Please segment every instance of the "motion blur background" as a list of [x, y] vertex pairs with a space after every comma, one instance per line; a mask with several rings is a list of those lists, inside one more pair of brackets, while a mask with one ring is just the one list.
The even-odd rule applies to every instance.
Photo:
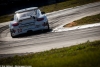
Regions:
[[65, 0], [0, 0], [0, 9], [1, 7], [0, 12], [0, 16], [3, 16], [1, 15], [12, 13], [16, 11], [17, 10], [30, 7], [40, 7], [52, 4], [57, 3], [64, 1], [67, 1]]

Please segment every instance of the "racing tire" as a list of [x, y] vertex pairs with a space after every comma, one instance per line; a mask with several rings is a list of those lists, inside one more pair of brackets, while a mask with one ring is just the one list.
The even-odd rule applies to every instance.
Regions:
[[13, 38], [17, 37], [13, 35], [11, 29], [10, 31], [11, 37]]
[[49, 22], [47, 26], [49, 27], [45, 30], [49, 31], [50, 29]]

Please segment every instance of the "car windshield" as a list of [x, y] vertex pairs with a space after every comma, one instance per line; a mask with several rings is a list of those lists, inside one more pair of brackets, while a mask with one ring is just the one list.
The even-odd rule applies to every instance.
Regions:
[[26, 11], [21, 13], [17, 13], [19, 14], [19, 18], [21, 18], [29, 16], [35, 16], [36, 14], [36, 10], [32, 10], [30, 11]]

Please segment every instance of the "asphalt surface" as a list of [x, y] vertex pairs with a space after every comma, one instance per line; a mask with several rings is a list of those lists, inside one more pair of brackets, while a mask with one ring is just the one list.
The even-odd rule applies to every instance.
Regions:
[[40, 31], [34, 32], [30, 34], [29, 33], [27, 34], [20, 35], [19, 37], [15, 38], [11, 38], [9, 31], [8, 25], [6, 25], [0, 28], [0, 57], [4, 56], [6, 54], [13, 54], [26, 53], [35, 52], [39, 52], [52, 49], [55, 48], [59, 48], [66, 47], [81, 43], [85, 42], [89, 40], [89, 41], [100, 40], [100, 26], [83, 29], [78, 30], [80, 29], [78, 29], [70, 31], [60, 32], [52, 32], [52, 30], [53, 30], [57, 27], [61, 25], [64, 25], [65, 23], [69, 23], [73, 21], [81, 18], [87, 16], [98, 14], [100, 13], [100, 3], [98, 2], [99, 3], [89, 4], [85, 5], [76, 7], [74, 8], [67, 9], [62, 11], [52, 12], [54, 13], [47, 14], [49, 21], [49, 22], [51, 29], [50, 31]]

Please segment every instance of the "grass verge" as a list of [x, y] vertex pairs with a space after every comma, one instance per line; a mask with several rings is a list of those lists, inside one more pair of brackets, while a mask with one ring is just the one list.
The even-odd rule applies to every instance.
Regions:
[[[100, 0], [80, 0], [82, 1], [78, 0], [64, 0], [66, 1], [54, 4], [41, 7], [40, 8], [41, 10], [47, 13], [50, 12], [59, 10], [63, 9], [77, 6], [89, 3], [100, 1]], [[0, 16], [0, 23], [10, 21], [10, 19], [14, 16], [10, 15], [3, 15], [5, 16]]]
[[100, 1], [100, 0], [80, 0], [82, 1], [78, 0], [64, 0], [66, 1], [54, 4], [41, 7], [41, 10], [47, 12], [45, 13], [50, 12], [60, 10], [68, 8], [82, 5], [95, 2]]
[[74, 21], [68, 24], [64, 25], [64, 27], [71, 27], [80, 25], [91, 24], [96, 23], [100, 23], [100, 14], [97, 15], [89, 16], [88, 16], [79, 20]]
[[0, 23], [7, 22], [7, 21], [11, 21], [11, 18], [13, 18], [13, 15], [3, 15], [5, 16], [0, 16]]
[[88, 42], [84, 43], [74, 46], [63, 48], [57, 49], [53, 49], [49, 51], [42, 52], [26, 55], [28, 56], [17, 56], [10, 58], [11, 57], [7, 58], [0, 59], [0, 65], [28, 65], [34, 67], [100, 67], [100, 41], [96, 41], [92, 42], [86, 41]]

